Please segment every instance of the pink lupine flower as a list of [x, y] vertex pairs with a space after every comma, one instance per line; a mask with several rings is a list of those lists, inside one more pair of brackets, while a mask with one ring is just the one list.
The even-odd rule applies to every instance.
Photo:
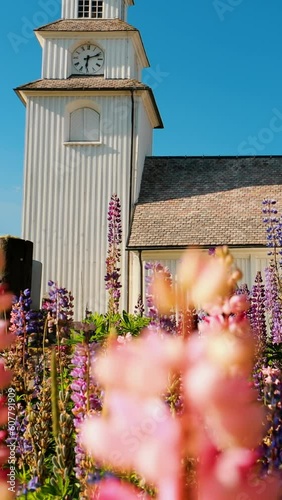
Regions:
[[[194, 353], [198, 342], [201, 346], [201, 351], [199, 348], [197, 361], [186, 372], [184, 380], [184, 389], [189, 400], [202, 417], [207, 427], [210, 437], [215, 445], [221, 449], [232, 446], [246, 446], [254, 447], [258, 445], [262, 436], [262, 423], [264, 416], [262, 408], [256, 401], [256, 393], [249, 384], [245, 376], [241, 376], [229, 370], [224, 358], [224, 350], [222, 354], [222, 359], [218, 356], [214, 356], [214, 352], [210, 353], [206, 339], [199, 338], [188, 344], [188, 354], [190, 345]], [[227, 351], [226, 356], [230, 363], [235, 361], [232, 352], [229, 356]], [[237, 417], [240, 411], [240, 418]]]
[[122, 345], [127, 343], [131, 341], [132, 341], [133, 337], [131, 333], [129, 331], [125, 336], [121, 335], [120, 334], [117, 338], [117, 342]]
[[131, 342], [125, 343], [121, 349], [121, 344], [112, 344], [105, 355], [100, 357], [93, 366], [98, 381], [108, 389], [121, 389], [133, 393], [137, 392], [141, 396], [151, 396], [158, 395], [167, 388], [169, 370], [174, 368], [179, 369], [183, 361], [183, 350], [181, 338], [173, 338], [166, 335], [160, 336], [150, 332]]
[[[136, 500], [139, 496], [137, 490], [131, 486], [116, 479], [111, 479], [102, 480], [98, 485], [96, 491], [94, 490], [90, 495], [89, 500]], [[142, 495], [142, 500], [149, 498], [147, 495]]]
[[202, 451], [198, 469], [198, 500], [246, 500], [277, 500], [279, 497], [279, 492], [281, 485], [280, 480], [274, 476], [261, 479], [258, 476], [254, 466], [257, 457], [254, 452], [243, 448], [234, 448], [220, 453], [207, 441]]
[[13, 295], [9, 293], [0, 294], [0, 311], [2, 311], [6, 310], [10, 308], [12, 303]]
[[0, 384], [1, 388], [7, 387], [10, 383], [12, 379], [12, 372], [5, 369], [5, 365], [4, 360], [0, 358]]
[[0, 320], [0, 351], [1, 351], [8, 348], [12, 343], [15, 339], [15, 337], [13, 334], [9, 333], [7, 333], [8, 327], [7, 322], [2, 320]]
[[95, 417], [89, 418], [83, 427], [82, 438], [84, 445], [89, 453], [93, 454], [98, 460], [102, 460], [119, 469], [136, 469], [149, 480], [159, 484], [164, 480], [175, 481], [179, 474], [179, 449], [180, 431], [178, 423], [172, 416], [168, 407], [157, 398], [140, 399], [120, 392], [109, 392], [106, 397], [107, 418]]
[[[1, 500], [11, 500], [15, 495], [9, 490], [6, 473], [2, 470], [0, 473], [0, 496]], [[0, 312], [5, 311], [11, 308], [12, 300], [12, 295], [6, 292], [5, 286], [1, 285], [0, 288]], [[9, 347], [13, 337], [7, 334], [6, 324], [1, 321], [0, 324], [0, 351]], [[4, 361], [0, 359], [0, 388], [2, 389], [8, 386], [12, 377], [12, 373], [5, 370]], [[8, 413], [6, 405], [6, 399], [2, 396], [0, 399], [0, 426], [6, 425], [8, 418]], [[2, 443], [5, 438], [5, 434], [1, 434], [0, 441], [0, 466], [3, 466], [9, 457], [9, 449]], [[2, 251], [0, 251], [0, 272], [4, 265], [4, 256]]]
[[194, 306], [198, 308], [202, 308], [210, 313], [210, 309], [218, 305], [222, 306], [224, 300], [230, 296], [235, 289], [235, 284], [241, 277], [241, 272], [233, 268], [233, 259], [226, 247], [217, 250], [214, 257], [209, 256], [200, 251], [196, 252], [189, 250], [183, 256], [177, 271], [177, 285], [171, 285], [166, 279], [164, 273], [156, 272], [152, 284], [152, 289], [155, 303], [161, 313], [169, 313], [173, 310], [179, 309], [184, 311]]
[[[83, 428], [82, 438], [87, 451], [100, 461], [120, 470], [135, 470], [157, 487], [158, 500], [190, 500], [196, 497], [184, 480], [183, 459], [192, 454], [199, 460], [197, 500], [278, 500], [278, 481], [274, 478], [260, 479], [254, 467], [257, 456], [252, 450], [261, 442], [264, 413], [248, 380], [251, 372], [254, 348], [246, 312], [249, 306], [246, 296], [231, 297], [241, 273], [233, 267], [233, 259], [226, 247], [215, 251], [215, 257], [208, 257], [200, 253], [187, 253], [182, 261], [175, 286], [159, 272], [155, 275], [154, 292], [159, 310], [166, 315], [173, 310], [186, 311], [186, 306], [198, 303], [205, 306], [210, 315], [200, 325], [200, 335], [192, 335], [187, 342], [185, 335], [168, 337], [158, 331], [124, 343], [110, 341], [107, 353], [101, 355], [94, 368], [96, 376], [105, 389], [105, 407], [101, 416], [88, 419]], [[173, 417], [160, 395], [165, 391], [170, 374], [181, 382], [175, 386], [183, 401], [182, 413]], [[132, 498], [126, 496], [129, 490], [125, 489], [123, 500]], [[119, 498], [118, 489], [114, 500]]]
[[237, 314], [248, 311], [250, 307], [250, 303], [247, 296], [245, 294], [242, 294], [238, 295], [234, 295], [229, 299], [226, 301], [223, 307], [223, 312], [228, 315], [233, 314]]

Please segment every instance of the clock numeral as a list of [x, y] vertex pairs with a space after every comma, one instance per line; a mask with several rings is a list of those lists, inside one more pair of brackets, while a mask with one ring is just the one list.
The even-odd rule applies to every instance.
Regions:
[[82, 51], [85, 51], [86, 50], [84, 46], [81, 47]]
[[89, 45], [88, 44], [87, 49], [90, 50], [91, 46]]

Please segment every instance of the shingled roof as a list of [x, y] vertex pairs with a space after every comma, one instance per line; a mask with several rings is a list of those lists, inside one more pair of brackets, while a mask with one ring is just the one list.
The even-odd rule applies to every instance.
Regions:
[[280, 202], [282, 209], [282, 157], [148, 157], [145, 163], [139, 199], [135, 209], [128, 248], [173, 248], [191, 246], [209, 246], [227, 244], [231, 246], [265, 246], [265, 230], [262, 220], [262, 199], [273, 198]]
[[23, 90], [90, 90], [101, 89], [110, 90], [114, 89], [121, 90], [151, 90], [148, 86], [137, 80], [131, 79], [105, 79], [104, 77], [92, 76], [81, 77], [81, 76], [72, 75], [72, 76], [66, 79], [42, 79], [31, 82], [17, 88], [16, 91]]
[[98, 32], [121, 31], [138, 31], [133, 26], [119, 19], [64, 19], [43, 26], [35, 30], [40, 32], [44, 31], [65, 32]]

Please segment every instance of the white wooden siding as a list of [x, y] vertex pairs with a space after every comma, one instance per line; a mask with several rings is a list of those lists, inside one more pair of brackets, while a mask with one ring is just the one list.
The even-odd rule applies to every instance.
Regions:
[[136, 64], [135, 53], [132, 41], [129, 37], [112, 39], [106, 39], [102, 36], [97, 34], [95, 37], [88, 33], [83, 33], [76, 40], [72, 39], [48, 39], [44, 41], [43, 52], [42, 78], [53, 79], [63, 79], [67, 78], [72, 74], [79, 74], [72, 64], [72, 52], [80, 45], [87, 42], [101, 47], [105, 54], [105, 60], [103, 68], [95, 74], [102, 74], [109, 79], [124, 79], [128, 78], [137, 79], [141, 75]]
[[137, 99], [137, 107], [138, 111], [137, 115], [136, 132], [136, 161], [135, 182], [135, 186], [134, 201], [137, 202], [139, 195], [144, 164], [146, 156], [152, 156], [152, 133], [150, 123], [141, 100], [142, 99]]
[[[246, 283], [250, 289], [254, 284], [255, 278], [258, 271], [262, 273], [263, 279], [265, 274], [265, 269], [268, 265], [267, 250], [265, 249], [251, 248], [247, 249], [235, 248], [230, 250], [235, 259], [235, 262], [238, 267], [243, 273], [243, 278], [240, 283]], [[159, 262], [163, 265], [168, 267], [173, 277], [177, 282], [177, 269], [181, 256], [181, 251], [142, 251], [143, 271], [143, 284], [144, 296], [145, 298], [146, 284], [146, 278], [149, 274], [149, 270], [146, 270], [146, 263], [151, 262]], [[139, 290], [138, 285], [140, 288], [138, 273], [139, 262], [135, 256], [132, 261], [134, 264], [134, 270], [136, 283], [133, 286], [135, 293], [135, 297], [132, 296], [132, 301], [131, 308], [136, 302], [136, 296], [138, 297]]]
[[[53, 279], [73, 292], [76, 300], [76, 317], [81, 317], [86, 306], [93, 310], [106, 311], [107, 296], [104, 290], [105, 262], [107, 250], [107, 211], [110, 198], [114, 192], [120, 197], [122, 207], [122, 219], [124, 227], [124, 247], [127, 240], [129, 192], [131, 131], [131, 112], [120, 114], [120, 109], [130, 109], [131, 102], [130, 96], [92, 97], [87, 100], [93, 101], [93, 107], [100, 110], [101, 118], [101, 145], [93, 146], [75, 146], [65, 145], [66, 109], [70, 109], [77, 102], [81, 102], [77, 97], [31, 97], [28, 102], [27, 109], [26, 166], [25, 171], [24, 194], [23, 237], [34, 242], [34, 259], [43, 263], [42, 293], [46, 291], [48, 279]], [[122, 280], [124, 293], [127, 283], [127, 253], [122, 251]], [[123, 293], [121, 305], [126, 308], [126, 298]]]

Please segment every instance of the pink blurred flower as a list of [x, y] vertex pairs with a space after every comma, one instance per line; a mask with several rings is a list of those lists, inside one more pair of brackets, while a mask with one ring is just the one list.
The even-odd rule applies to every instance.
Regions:
[[207, 441], [204, 448], [202, 450], [198, 470], [199, 487], [198, 492], [198, 500], [278, 500], [281, 484], [279, 479], [275, 477], [259, 478], [254, 466], [257, 457], [254, 452], [243, 448], [234, 448], [220, 453]]
[[232, 268], [233, 260], [227, 249], [222, 249], [221, 253], [217, 251], [214, 258], [202, 252], [188, 250], [184, 253], [177, 271], [178, 280], [176, 287], [167, 282], [167, 281], [164, 273], [156, 273], [152, 285], [152, 291], [156, 305], [159, 311], [163, 313], [168, 313], [174, 310], [179, 309], [184, 311], [191, 306], [201, 307], [206, 309], [210, 304], [221, 302], [233, 292], [235, 281], [242, 276], [237, 272], [235, 274]]
[[2, 320], [0, 320], [0, 351], [7, 349], [12, 343], [15, 339], [15, 336], [9, 332], [8, 331], [7, 322]]
[[12, 378], [12, 373], [10, 370], [6, 370], [4, 361], [1, 357], [0, 360], [0, 387], [3, 388], [7, 387], [10, 383]]
[[[130, 485], [123, 483], [116, 479], [106, 479], [97, 484], [96, 492], [94, 487], [94, 492], [90, 494], [90, 500], [136, 500], [138, 497], [138, 491]], [[149, 498], [144, 496], [143, 496], [142, 499]]]
[[220, 449], [233, 446], [255, 447], [259, 444], [262, 436], [262, 423], [264, 419], [264, 413], [260, 404], [256, 402], [257, 397], [256, 393], [250, 385], [246, 375], [242, 375], [235, 370], [236, 366], [248, 366], [250, 354], [241, 339], [234, 339], [228, 340], [229, 332], [225, 335], [211, 335], [204, 338], [192, 338], [187, 345], [187, 355], [190, 360], [194, 352], [197, 354], [196, 361], [189, 367], [188, 365], [184, 379], [184, 389], [187, 398], [206, 424], [208, 433], [214, 444]]
[[165, 479], [169, 481], [175, 480], [179, 476], [180, 442], [180, 429], [177, 421], [172, 416], [167, 406], [158, 399], [141, 399], [119, 392], [109, 393], [106, 397], [106, 403], [107, 414], [106, 418], [98, 417], [89, 418], [83, 426], [82, 431], [82, 441], [87, 451], [98, 459], [110, 464], [119, 469], [135, 469], [149, 480], [159, 484]]
[[100, 357], [93, 365], [93, 369], [98, 380], [107, 390], [117, 390], [121, 389], [133, 394], [137, 393], [141, 397], [158, 395], [167, 388], [169, 371], [181, 367], [183, 360], [183, 346], [181, 338], [174, 338], [170, 337], [165, 334], [163, 336], [149, 332], [143, 333], [141, 337], [125, 344], [115, 344], [110, 346], [106, 354]]
[[[105, 406], [101, 416], [89, 418], [83, 427], [82, 438], [87, 451], [95, 456], [98, 460], [121, 470], [135, 470], [158, 488], [158, 500], [190, 500], [191, 492], [185, 484], [181, 484], [183, 477], [183, 460], [191, 451], [199, 459], [198, 476], [198, 500], [256, 500], [277, 499], [278, 484], [275, 478], [259, 479], [254, 466], [257, 457], [252, 451], [260, 442], [263, 428], [264, 412], [256, 400], [256, 394], [248, 381], [251, 373], [254, 347], [246, 314], [249, 305], [245, 296], [232, 296], [235, 285], [241, 274], [233, 265], [233, 259], [227, 248], [223, 247], [215, 251], [215, 257], [209, 257], [201, 253], [187, 253], [181, 263], [176, 287], [160, 272], [156, 273], [153, 287], [159, 311], [165, 314], [177, 308], [181, 312], [186, 311], [187, 304], [202, 304], [210, 315], [200, 325], [200, 335], [192, 335], [188, 341], [181, 337], [149, 332], [129, 342], [119, 340], [110, 343], [107, 352], [98, 359], [93, 367], [96, 377], [105, 388]], [[183, 398], [183, 410], [180, 416], [173, 417], [161, 398], [167, 386], [171, 375], [182, 382], [175, 385], [176, 396]], [[125, 489], [123, 499], [131, 498], [129, 491]], [[118, 489], [114, 500], [119, 498]]]
[[133, 338], [131, 333], [129, 332], [124, 336], [120, 335], [117, 337], [117, 341], [118, 343], [123, 345], [131, 341], [132, 341]]

